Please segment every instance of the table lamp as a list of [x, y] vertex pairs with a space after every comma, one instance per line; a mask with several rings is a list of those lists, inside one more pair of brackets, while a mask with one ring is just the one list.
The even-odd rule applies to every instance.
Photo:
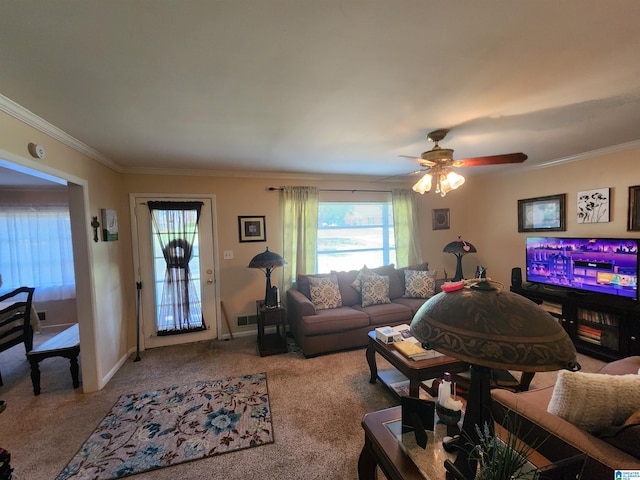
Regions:
[[462, 270], [462, 257], [468, 253], [476, 253], [477, 251], [475, 247], [470, 243], [462, 240], [461, 236], [458, 236], [457, 240], [449, 243], [444, 247], [443, 252], [450, 253], [454, 254], [457, 258], [456, 272], [453, 281], [459, 281], [464, 278]]
[[443, 354], [471, 363], [471, 377], [466, 409], [460, 436], [456, 445], [458, 452], [455, 462], [445, 461], [445, 468], [458, 479], [474, 479], [477, 463], [469, 454], [478, 441], [477, 425], [482, 430], [486, 424], [493, 435], [494, 422], [491, 408], [490, 377], [492, 368], [513, 370], [522, 372], [553, 371], [563, 369], [575, 371], [580, 369], [572, 341], [560, 324], [546, 311], [529, 299], [494, 286], [497, 282], [483, 281], [474, 286], [447, 293], [443, 292], [432, 297], [418, 310], [411, 324], [411, 331], [417, 339]]
[[286, 265], [286, 261], [279, 254], [269, 251], [268, 246], [265, 252], [260, 253], [252, 258], [248, 266], [250, 268], [256, 268], [261, 269], [265, 272], [266, 278], [266, 287], [264, 304], [266, 308], [274, 308], [278, 306], [278, 301], [277, 288], [272, 287], [270, 278], [272, 270], [277, 267]]

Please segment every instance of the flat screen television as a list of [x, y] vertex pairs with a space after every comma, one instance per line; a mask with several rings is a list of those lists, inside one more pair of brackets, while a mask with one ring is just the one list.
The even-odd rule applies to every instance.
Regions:
[[638, 300], [638, 250], [640, 239], [590, 238], [532, 237], [526, 237], [526, 282], [607, 295], [613, 295]]

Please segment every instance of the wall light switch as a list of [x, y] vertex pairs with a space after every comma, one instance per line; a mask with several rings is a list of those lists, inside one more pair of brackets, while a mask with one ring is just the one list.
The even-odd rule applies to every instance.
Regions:
[[225, 250], [223, 253], [223, 258], [226, 259], [233, 259], [233, 251], [231, 250]]

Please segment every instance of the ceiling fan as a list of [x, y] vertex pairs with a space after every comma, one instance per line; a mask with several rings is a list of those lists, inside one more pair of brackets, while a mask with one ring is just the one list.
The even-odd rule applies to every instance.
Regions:
[[445, 129], [440, 129], [429, 133], [426, 138], [436, 144], [431, 150], [422, 153], [419, 158], [401, 155], [401, 157], [412, 158], [418, 161], [423, 168], [410, 173], [413, 174], [426, 172], [424, 176], [412, 187], [414, 191], [423, 194], [430, 191], [435, 185], [435, 192], [444, 197], [449, 191], [456, 189], [464, 183], [464, 177], [450, 168], [458, 168], [503, 164], [523, 163], [528, 157], [523, 152], [454, 160], [453, 156], [453, 150], [439, 147], [439, 142], [445, 138], [449, 130]]

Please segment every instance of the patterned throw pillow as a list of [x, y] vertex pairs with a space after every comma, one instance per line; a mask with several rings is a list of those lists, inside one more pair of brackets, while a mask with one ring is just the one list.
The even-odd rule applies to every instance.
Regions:
[[405, 270], [405, 293], [403, 296], [407, 298], [430, 298], [435, 294], [436, 280], [436, 271], [427, 271]]
[[360, 293], [362, 293], [362, 281], [364, 277], [376, 276], [379, 275], [373, 272], [364, 265], [351, 285], [352, 287]]
[[361, 278], [362, 307], [379, 304], [384, 304], [391, 303], [389, 297], [389, 277], [376, 275], [365, 277]]
[[328, 275], [330, 276], [319, 278], [310, 278], [310, 298], [314, 305], [319, 310], [337, 308], [342, 306], [342, 300], [338, 284], [336, 275]]

